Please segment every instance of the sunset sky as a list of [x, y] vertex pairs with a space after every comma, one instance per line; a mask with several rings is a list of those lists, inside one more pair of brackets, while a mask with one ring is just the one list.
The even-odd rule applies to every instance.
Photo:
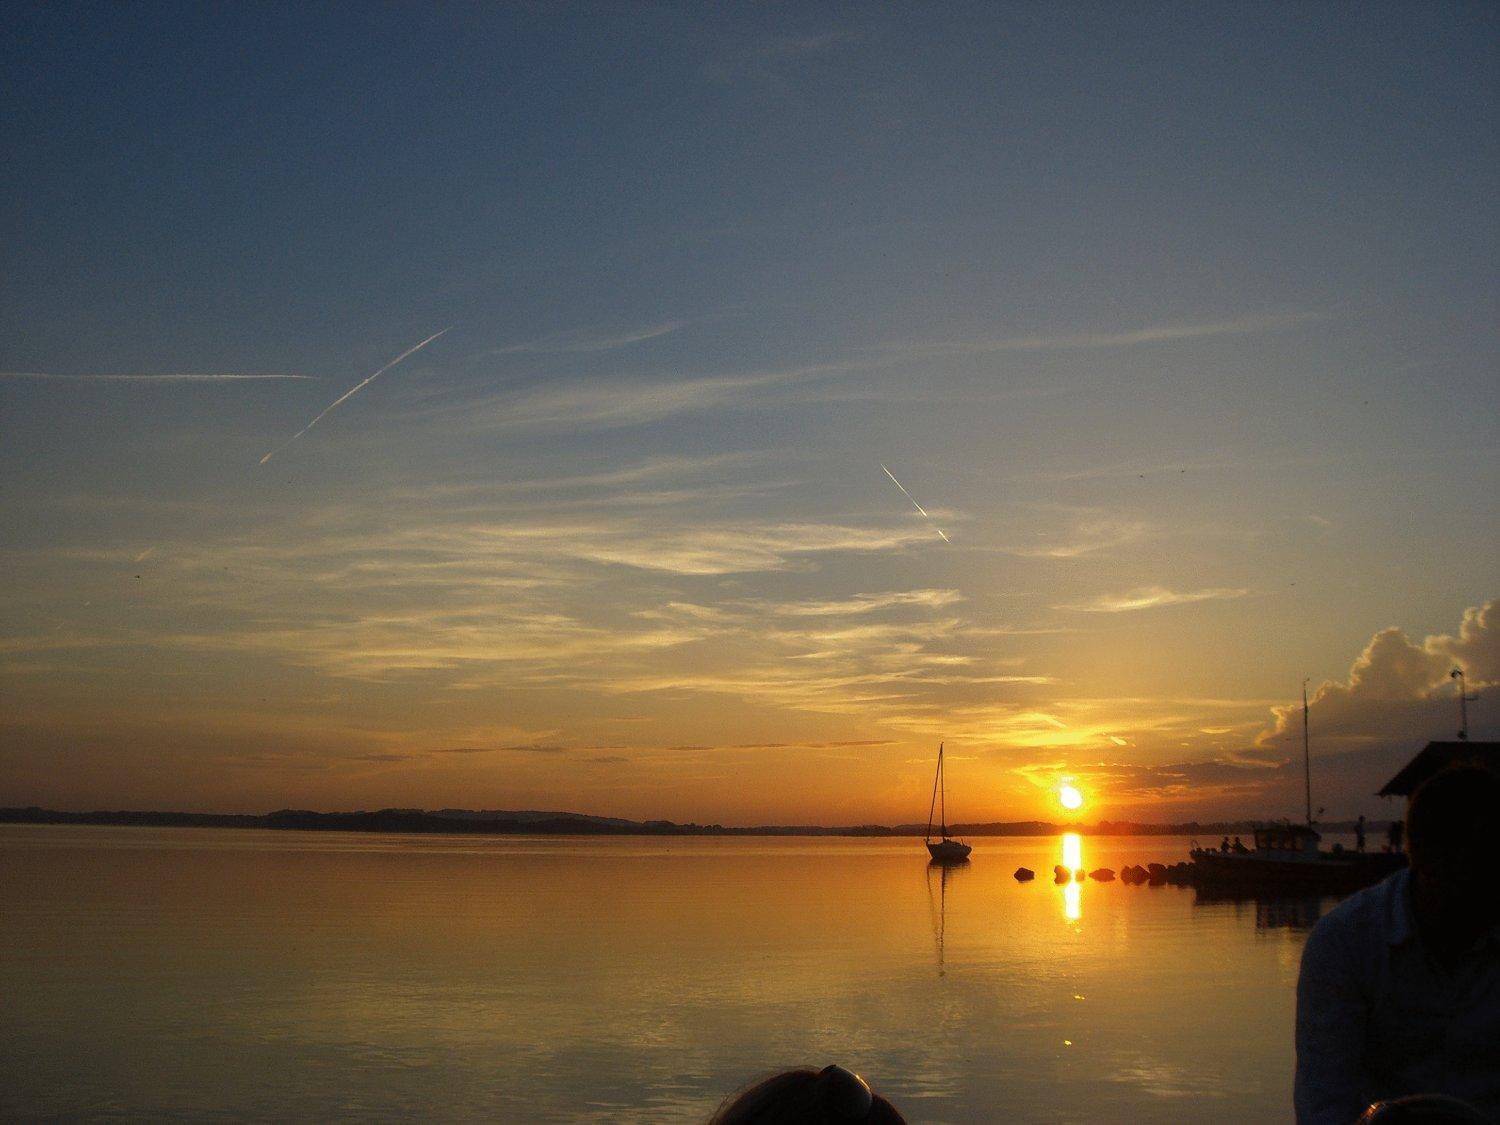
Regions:
[[[1424, 742], [1457, 731], [1453, 666], [1468, 672], [1472, 738], [1500, 736], [1500, 274], [1500, 12], [1492, 5], [469, 6], [53, 5], [9, 5], [0, 90], [5, 165], [0, 313], [0, 628], [0, 803], [72, 808], [536, 808], [734, 824], [921, 821], [941, 740], [958, 820], [1063, 819], [1055, 791], [1069, 781], [1086, 796], [1076, 819], [1301, 815], [1300, 686], [1311, 679], [1315, 801], [1331, 817], [1390, 814], [1371, 793]], [[322, 409], [411, 347], [451, 326], [292, 440]]]

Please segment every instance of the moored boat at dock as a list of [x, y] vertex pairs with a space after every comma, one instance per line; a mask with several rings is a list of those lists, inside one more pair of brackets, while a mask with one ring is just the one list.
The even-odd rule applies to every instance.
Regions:
[[1210, 892], [1270, 891], [1346, 893], [1374, 884], [1405, 865], [1407, 859], [1399, 852], [1366, 853], [1361, 850], [1350, 852], [1337, 846], [1331, 851], [1320, 850], [1321, 836], [1314, 827], [1311, 780], [1308, 681], [1304, 680], [1302, 696], [1306, 825], [1280, 824], [1255, 829], [1253, 849], [1244, 847], [1237, 837], [1231, 846], [1227, 838], [1219, 848], [1195, 848], [1190, 851], [1191, 865], [1187, 881]]
[[1343, 893], [1373, 884], [1406, 864], [1401, 853], [1365, 853], [1354, 851], [1325, 851], [1318, 848], [1322, 837], [1313, 828], [1296, 825], [1276, 825], [1255, 830], [1255, 848], [1194, 848], [1190, 853], [1192, 864], [1190, 880], [1196, 886], [1221, 890], [1265, 889]]

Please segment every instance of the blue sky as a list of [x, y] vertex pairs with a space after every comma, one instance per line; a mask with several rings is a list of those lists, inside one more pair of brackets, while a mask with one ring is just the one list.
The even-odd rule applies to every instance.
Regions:
[[[1474, 609], [1471, 680], [1490, 683], [1484, 607], [1497, 593], [1497, 13], [1486, 5], [735, 7], [14, 6], [4, 48], [4, 275], [0, 282], [0, 454], [12, 582], [4, 604], [14, 800], [215, 805], [550, 804], [686, 819], [901, 818], [938, 737], [948, 737], [986, 814], [1030, 816], [1060, 776], [1095, 779], [1096, 811], [1259, 809], [1279, 801], [1272, 706], [1294, 698], [1302, 677], [1347, 685], [1355, 659], [1390, 625], [1439, 653]], [[1446, 725], [1451, 692], [1425, 664], [1381, 733], [1328, 713], [1355, 765], [1339, 797], [1353, 811], [1372, 777]], [[262, 468], [257, 463], [343, 393], [428, 335], [452, 330], [371, 382]], [[1163, 766], [1224, 766], [1253, 773], [1237, 785], [1161, 782]], [[887, 464], [953, 540], [946, 545], [879, 470]]]

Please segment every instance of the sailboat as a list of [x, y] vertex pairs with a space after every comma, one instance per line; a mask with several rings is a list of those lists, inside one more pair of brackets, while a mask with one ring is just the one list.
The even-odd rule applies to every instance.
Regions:
[[[933, 790], [925, 839], [925, 843], [933, 862], [950, 863], [966, 861], [972, 849], [970, 845], [950, 838], [946, 820], [946, 790], [944, 772], [944, 748], [940, 745]], [[933, 817], [935, 812], [939, 814], [940, 837], [936, 842], [932, 838]]]

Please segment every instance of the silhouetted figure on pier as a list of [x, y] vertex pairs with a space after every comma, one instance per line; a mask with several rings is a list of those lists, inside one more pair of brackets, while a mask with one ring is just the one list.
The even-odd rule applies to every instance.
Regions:
[[1235, 836], [1233, 843], [1233, 851], [1237, 854], [1247, 854], [1250, 850], [1243, 842], [1240, 836]]
[[1366, 849], [1366, 819], [1364, 815], [1360, 814], [1355, 825], [1356, 843], [1356, 850], [1360, 853], [1364, 853]]
[[1400, 819], [1392, 821], [1387, 831], [1388, 850], [1394, 853], [1402, 851], [1404, 842], [1405, 823]]
[[1413, 794], [1405, 824], [1410, 867], [1348, 898], [1317, 924], [1304, 950], [1297, 992], [1295, 1106], [1302, 1125], [1347, 1125], [1375, 1101], [1435, 1093], [1462, 1100], [1492, 1118], [1500, 1118], [1500, 862], [1491, 833], [1500, 811], [1500, 775], [1478, 766], [1461, 766], [1434, 775]]
[[806, 1067], [775, 1074], [749, 1087], [719, 1108], [709, 1125], [844, 1125], [860, 1121], [869, 1125], [905, 1125], [905, 1119], [886, 1098], [873, 1093], [863, 1078], [840, 1066], [828, 1066], [819, 1071]]

